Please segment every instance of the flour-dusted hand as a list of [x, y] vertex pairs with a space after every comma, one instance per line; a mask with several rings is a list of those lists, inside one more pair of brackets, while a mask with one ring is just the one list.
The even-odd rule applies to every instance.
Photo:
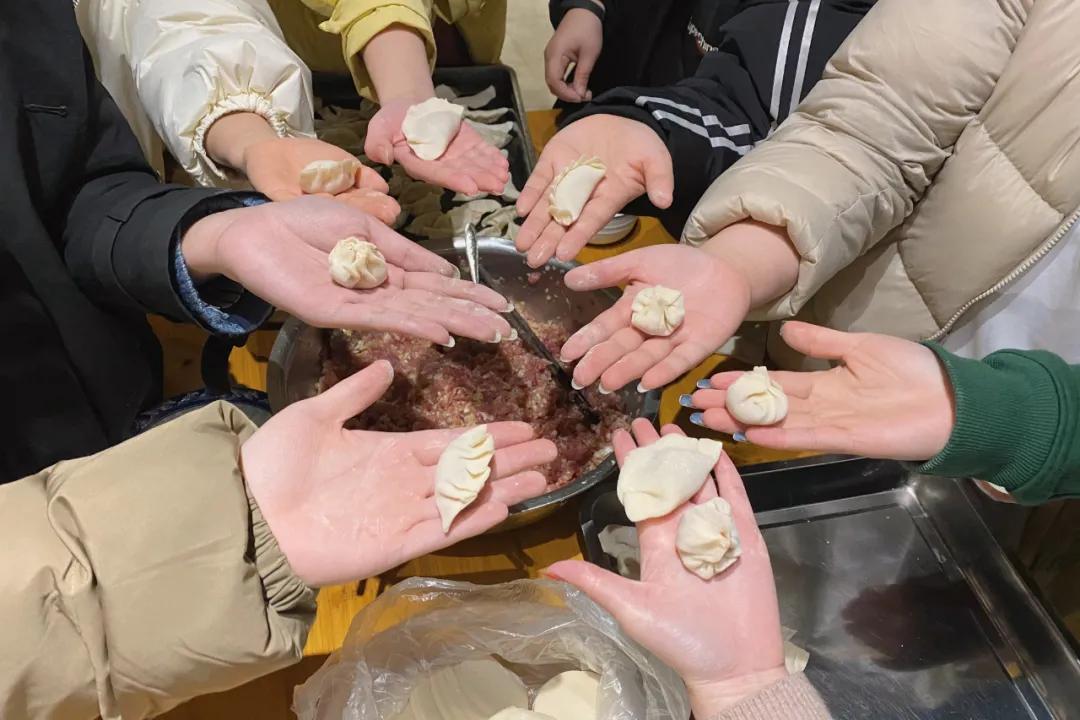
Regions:
[[489, 144], [467, 123], [463, 123], [449, 145], [435, 160], [424, 160], [415, 153], [401, 127], [411, 106], [422, 103], [422, 99], [397, 99], [385, 102], [369, 123], [365, 143], [365, 154], [374, 161], [389, 164], [397, 161], [411, 177], [468, 195], [484, 192], [496, 194], [501, 193], [510, 177], [508, 161], [497, 148]]
[[374, 403], [388, 388], [394, 375], [390, 364], [382, 360], [344, 380], [317, 397], [295, 403], [271, 418], [240, 450], [246, 484], [295, 573], [310, 585], [318, 586], [373, 576], [407, 561], [486, 531], [506, 518], [509, 506], [544, 492], [547, 484], [541, 473], [529, 470], [555, 460], [556, 448], [549, 440], [533, 439], [533, 430], [525, 423], [504, 422], [487, 425], [495, 446], [490, 480], [475, 502], [457, 518], [449, 533], [444, 534], [434, 496], [435, 468], [441, 453], [462, 430], [438, 430], [408, 433], [387, 433], [347, 430], [342, 424]]
[[706, 426], [724, 432], [744, 432], [747, 439], [762, 446], [784, 449], [802, 449], [922, 462], [943, 451], [954, 426], [954, 400], [948, 377], [933, 351], [917, 343], [884, 335], [842, 332], [799, 322], [786, 322], [780, 332], [788, 346], [811, 357], [840, 362], [839, 366], [820, 372], [769, 372], [770, 377], [781, 386], [788, 399], [787, 417], [773, 427], [749, 427], [737, 421], [726, 407], [727, 389], [743, 374], [735, 371], [712, 376], [710, 389], [700, 390], [693, 395], [692, 404], [701, 411], [699, 419]]
[[[629, 202], [647, 193], [651, 202], [658, 208], [669, 208], [673, 198], [674, 180], [670, 154], [657, 133], [643, 123], [612, 115], [592, 115], [574, 122], [559, 132], [547, 143], [517, 203], [518, 215], [527, 216], [516, 239], [517, 250], [527, 254], [528, 265], [539, 268], [553, 256], [565, 261], [571, 259]], [[597, 158], [605, 169], [604, 175], [574, 222], [567, 227], [553, 219], [549, 211], [549, 200], [553, 183], [562, 171], [582, 158]]]
[[[750, 293], [745, 280], [725, 264], [700, 249], [679, 245], [662, 245], [631, 251], [615, 257], [575, 268], [566, 275], [566, 285], [574, 291], [588, 291], [626, 285], [622, 298], [567, 340], [561, 351], [562, 360], [569, 362], [580, 359], [574, 371], [574, 381], [583, 387], [599, 380], [603, 392], [614, 391], [639, 378], [643, 388], [653, 389], [671, 382], [706, 358], [728, 340], [744, 319], [749, 309]], [[668, 336], [655, 336], [643, 332], [632, 324], [635, 297], [644, 290], [658, 285], [681, 292], [684, 315], [681, 322]]]
[[[507, 300], [490, 288], [458, 279], [453, 265], [394, 232], [376, 219], [345, 204], [317, 196], [308, 196], [295, 200], [221, 212], [198, 221], [183, 238], [182, 251], [194, 278], [224, 274], [261, 298], [315, 327], [363, 330], [385, 330], [419, 337], [445, 345], [452, 345], [452, 334], [493, 343], [509, 336], [511, 328], [500, 313], [507, 311]], [[348, 236], [373, 243], [386, 262], [387, 281], [372, 289], [348, 289], [334, 282], [331, 275], [329, 255], [339, 240]]]
[[[641, 581], [629, 580], [582, 561], [559, 562], [551, 567], [548, 574], [578, 587], [614, 616], [625, 632], [677, 671], [687, 684], [696, 718], [709, 718], [786, 676], [778, 603], [768, 553], [738, 473], [725, 454], [715, 466], [715, 474], [691, 502], [663, 517], [638, 523], [641, 558]], [[741, 554], [735, 564], [706, 582], [685, 568], [675, 546], [680, 520], [689, 509], [718, 496], [729, 502], [741, 543]], [[660, 437], [648, 421], [639, 419], [633, 423], [633, 437], [620, 430], [612, 440], [620, 465], [635, 446], [655, 443]], [[678, 427], [664, 427], [664, 434], [679, 433]]]

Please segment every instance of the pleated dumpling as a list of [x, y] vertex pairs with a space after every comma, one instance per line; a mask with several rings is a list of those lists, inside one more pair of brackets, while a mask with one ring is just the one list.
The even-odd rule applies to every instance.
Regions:
[[401, 127], [403, 135], [414, 153], [423, 160], [435, 160], [443, 155], [460, 130], [465, 108], [434, 96], [421, 103], [411, 106], [407, 111]]
[[734, 563], [741, 554], [741, 546], [730, 505], [725, 499], [717, 497], [707, 502], [690, 507], [680, 518], [676, 536], [676, 547], [683, 564], [687, 569], [705, 580], [709, 580]]
[[658, 285], [645, 288], [635, 295], [632, 305], [632, 325], [648, 335], [659, 336], [669, 336], [681, 325], [685, 316], [685, 308], [682, 292]]
[[384, 257], [375, 245], [369, 241], [352, 236], [339, 241], [328, 255], [331, 276], [335, 283], [347, 288], [368, 289], [381, 285], [387, 279], [387, 267]]
[[621, 469], [617, 486], [617, 495], [630, 521], [635, 522], [667, 515], [694, 496], [703, 486], [723, 452], [722, 445], [719, 441], [691, 438], [677, 434], [670, 434], [649, 445], [638, 447], [629, 453]]
[[494, 440], [484, 424], [464, 432], [452, 441], [441, 454], [436, 467], [434, 488], [436, 504], [441, 518], [443, 531], [448, 532], [455, 517], [476, 499], [490, 476], [490, 465], [495, 451]]
[[758, 365], [751, 371], [745, 373], [726, 390], [725, 405], [730, 414], [738, 421], [747, 425], [771, 425], [781, 421], [786, 417], [788, 409], [788, 399], [781, 386], [771, 379], [766, 368]]
[[578, 219], [585, 205], [606, 172], [606, 167], [597, 157], [587, 158], [583, 156], [562, 170], [553, 182], [549, 196], [549, 214], [559, 225], [570, 226]]
[[357, 158], [347, 158], [339, 161], [331, 160], [314, 161], [305, 166], [301, 171], [299, 182], [302, 192], [310, 194], [325, 193], [336, 195], [346, 191], [355, 185], [357, 174], [361, 169], [362, 165]]

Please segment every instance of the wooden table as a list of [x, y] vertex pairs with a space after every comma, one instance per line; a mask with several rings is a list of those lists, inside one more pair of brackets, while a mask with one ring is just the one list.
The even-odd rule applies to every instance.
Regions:
[[[578, 534], [577, 503], [571, 503], [549, 518], [530, 527], [489, 537], [479, 537], [434, 554], [424, 556], [371, 580], [326, 588], [319, 593], [317, 616], [304, 652], [312, 661], [223, 695], [195, 701], [169, 714], [168, 718], [269, 717], [290, 717], [277, 703], [290, 696], [292, 685], [303, 680], [321, 664], [322, 657], [339, 648], [355, 616], [387, 586], [413, 576], [430, 576], [481, 583], [495, 583], [538, 576], [540, 570], [560, 560], [583, 557]], [[199, 357], [204, 335], [196, 329], [153, 318], [154, 325], [166, 348], [166, 395], [177, 394], [200, 386]], [[710, 433], [688, 423], [689, 413], [678, 405], [678, 395], [693, 391], [696, 381], [715, 372], [720, 367], [741, 367], [738, 362], [715, 355], [664, 391], [659, 415], [662, 423], [676, 422], [692, 435], [709, 437]], [[252, 388], [265, 389], [266, 364], [275, 334], [263, 331], [254, 334], [245, 347], [236, 349], [230, 359], [230, 368], [237, 382]], [[625, 240], [610, 246], [585, 248], [578, 260], [589, 262], [633, 249], [675, 241], [654, 218], [641, 218], [636, 230]], [[736, 465], [773, 461], [800, 456], [741, 444], [726, 443], [726, 448]], [[528, 125], [538, 150], [554, 134], [556, 111], [529, 112]]]

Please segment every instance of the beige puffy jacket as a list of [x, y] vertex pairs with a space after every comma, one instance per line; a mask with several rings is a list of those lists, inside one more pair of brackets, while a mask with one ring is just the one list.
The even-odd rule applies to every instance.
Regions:
[[1080, 202], [1080, 3], [1075, 0], [880, 0], [832, 59], [824, 75], [799, 108], [770, 138], [715, 181], [700, 201], [684, 228], [684, 240], [698, 244], [730, 224], [749, 218], [786, 228], [802, 259], [795, 289], [757, 313], [763, 319], [794, 317], [838, 328], [884, 332], [915, 339], [943, 337], [963, 314], [1016, 279], [1048, 253], [1077, 219]]
[[314, 594], [293, 573], [246, 488], [238, 464], [240, 444], [256, 429], [237, 408], [218, 402], [92, 457], [64, 462], [17, 482], [0, 486], [0, 601], [3, 647], [0, 657], [0, 718], [135, 719], [159, 714], [191, 697], [230, 688], [299, 660], [314, 612]]

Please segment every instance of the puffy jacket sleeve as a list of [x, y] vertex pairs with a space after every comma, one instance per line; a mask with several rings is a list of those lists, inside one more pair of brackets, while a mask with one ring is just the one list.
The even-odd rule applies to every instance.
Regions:
[[123, 34], [138, 96], [155, 129], [184, 169], [202, 185], [223, 185], [229, 180], [225, 171], [208, 158], [205, 147], [206, 132], [222, 116], [236, 112], [250, 112], [262, 115], [279, 135], [313, 135], [313, 105], [310, 73], [300, 58], [290, 50], [266, 0], [129, 0], [112, 4], [111, 12], [124, 12]]
[[307, 6], [328, 18], [319, 28], [341, 37], [342, 50], [359, 93], [368, 99], [377, 100], [374, 84], [363, 63], [361, 54], [366, 45], [378, 34], [392, 25], [407, 27], [419, 34], [425, 42], [430, 67], [435, 68], [436, 46], [433, 28], [436, 15], [451, 25], [469, 16], [479, 15], [488, 0], [302, 0]]
[[827, 280], [874, 245], [908, 216], [948, 157], [962, 130], [972, 121], [987, 100], [1010, 55], [1027, 15], [1022, 0], [988, 3], [981, 0], [880, 0], [831, 59], [821, 80], [773, 136], [723, 174], [710, 187], [686, 221], [684, 241], [699, 244], [730, 224], [747, 218], [786, 228], [801, 257], [800, 275], [793, 290], [763, 310], [765, 317], [792, 316]]
[[295, 577], [245, 487], [239, 464], [239, 448], [255, 429], [237, 408], [218, 402], [92, 457], [64, 462], [0, 489], [0, 617], [4, 618], [5, 651], [0, 656], [0, 717], [132, 720], [157, 715], [194, 696], [230, 688], [299, 660], [314, 610], [313, 592]]

